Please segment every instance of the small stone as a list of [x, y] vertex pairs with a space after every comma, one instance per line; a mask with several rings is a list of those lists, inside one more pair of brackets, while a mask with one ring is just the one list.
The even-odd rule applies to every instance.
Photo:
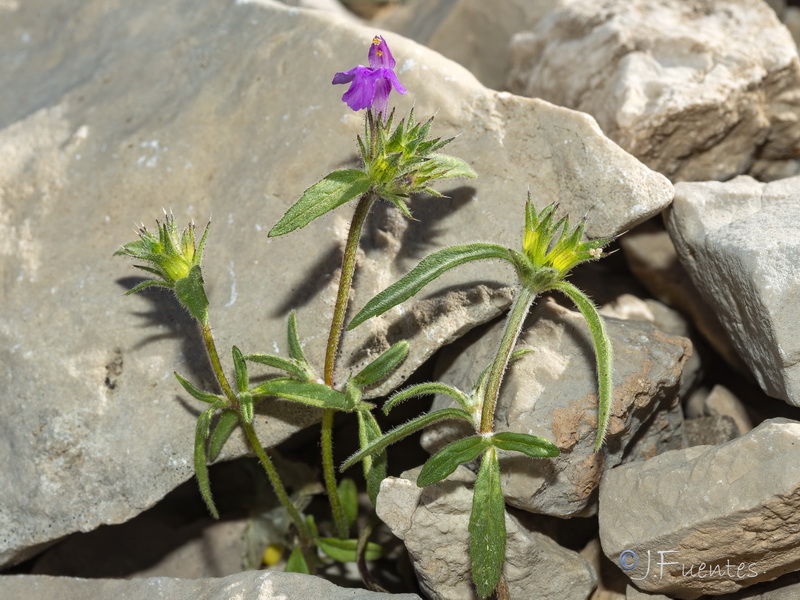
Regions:
[[[472, 491], [464, 484], [475, 476], [464, 467], [459, 467], [452, 478], [425, 488], [416, 487], [417, 469], [404, 473], [401, 478], [390, 477], [383, 481], [376, 505], [377, 514], [406, 545], [423, 591], [430, 600], [462, 600], [478, 598], [471, 580], [468, 525], [472, 502]], [[576, 553], [560, 546], [549, 537], [536, 531], [530, 517], [506, 513], [507, 551], [504, 572], [512, 598], [557, 598], [561, 600], [585, 600], [596, 585], [596, 574], [590, 565]]]
[[681, 261], [696, 287], [719, 317], [740, 357], [746, 362], [764, 392], [800, 407], [800, 341], [796, 316], [800, 310], [800, 199], [798, 191], [800, 177], [764, 184], [743, 176], [728, 182], [681, 183], [676, 189], [676, 199], [668, 213], [667, 226]]
[[539, 98], [593, 115], [606, 134], [653, 169], [677, 181], [726, 179], [749, 171], [756, 160], [784, 162], [795, 158], [800, 150], [800, 62], [792, 36], [770, 8], [762, 0], [612, 0], [600, 3], [593, 0], [578, 0], [564, 3], [528, 31], [514, 36], [511, 45], [512, 67], [508, 85], [514, 93]]
[[735, 421], [732, 417], [725, 415], [713, 415], [694, 418], [688, 418], [684, 420], [684, 428], [688, 446], [719, 445], [734, 439], [740, 435]]
[[745, 405], [736, 395], [724, 386], [717, 384], [711, 390], [701, 389], [691, 396], [686, 404], [686, 414], [690, 417], [713, 416], [717, 415], [730, 417], [735, 423], [738, 434], [745, 434], [753, 428], [752, 422]]
[[605, 472], [600, 488], [599, 511], [600, 538], [607, 557], [621, 566], [638, 588], [686, 600], [693, 600], [704, 594], [718, 595], [735, 591], [798, 569], [800, 561], [800, 423], [786, 419], [771, 419], [746, 434], [720, 446], [699, 446], [665, 453], [647, 461], [627, 464]]

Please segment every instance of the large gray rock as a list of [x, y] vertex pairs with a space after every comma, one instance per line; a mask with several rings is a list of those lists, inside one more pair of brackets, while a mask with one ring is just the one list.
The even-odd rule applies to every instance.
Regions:
[[420, 600], [418, 595], [409, 593], [403, 594], [376, 593], [365, 590], [339, 587], [321, 578], [294, 573], [251, 571], [226, 577], [201, 579], [147, 578], [129, 580], [111, 579], [79, 579], [43, 576], [5, 576], [0, 578], [3, 600], [26, 600], [33, 598], [40, 600], [136, 600], [231, 600], [245, 598], [256, 600], [305, 600], [311, 598], [324, 598], [328, 600]]
[[763, 0], [606, 0], [572, 0], [539, 21], [531, 31], [517, 34], [512, 42], [509, 88], [512, 92], [543, 99], [592, 114], [611, 138], [652, 168], [676, 180], [721, 180], [747, 171], [759, 160], [758, 171], [769, 170], [764, 163], [794, 161], [800, 148], [800, 63], [792, 36]]
[[740, 177], [728, 182], [681, 183], [677, 189], [675, 202], [668, 214], [668, 229], [682, 264], [706, 301], [716, 313], [738, 352], [767, 394], [800, 407], [800, 332], [796, 316], [800, 309], [800, 229], [797, 225], [800, 214], [800, 195], [796, 192], [800, 177], [764, 184], [747, 177]]
[[[353, 158], [363, 119], [340, 102], [343, 87], [329, 84], [334, 73], [364, 62], [374, 30], [326, 13], [288, 8], [272, 2], [68, 0], [55, 6], [45, 0], [11, 3], [0, 21], [0, 129], [0, 306], [0, 462], [7, 465], [0, 493], [0, 565], [17, 562], [64, 535], [130, 519], [191, 476], [192, 437], [199, 406], [182, 392], [171, 373], [176, 370], [204, 387], [212, 383], [196, 329], [166, 293], [121, 297], [142, 274], [112, 252], [135, 237], [131, 226], [143, 222], [151, 227], [164, 207], [173, 209], [179, 221], [214, 219], [203, 268], [218, 345], [228, 366], [232, 343], [246, 352], [284, 352], [288, 311], [297, 308], [301, 335], [312, 363], [321, 366], [339, 256], [352, 208], [346, 207], [285, 238], [268, 239], [265, 234], [306, 187]], [[469, 159], [482, 176], [472, 187], [443, 187], [450, 199], [412, 201], [417, 222], [409, 224], [388, 207], [380, 206], [368, 223], [354, 305], [359, 306], [423, 254], [442, 245], [482, 238], [518, 245], [527, 187], [541, 204], [558, 198], [566, 211], [590, 217], [590, 235], [612, 235], [663, 209], [671, 199], [673, 187], [604, 137], [591, 117], [544, 103], [489, 91], [455, 63], [398, 36], [387, 35], [409, 95], [395, 98], [402, 114], [415, 104], [419, 117], [436, 113], [435, 134], [460, 136], [449, 153]], [[444, 343], [497, 314], [508, 301], [506, 290], [482, 269], [464, 269], [426, 290], [427, 298], [364, 326], [345, 338], [340, 365], [344, 370], [363, 363], [390, 343], [408, 336], [413, 350], [401, 371], [375, 394], [395, 386]], [[264, 445], [271, 446], [318, 419], [318, 413], [275, 401], [260, 406], [254, 423]], [[237, 434], [222, 458], [241, 455], [246, 447]]]
[[[534, 460], [519, 454], [510, 454], [501, 460], [501, 477], [506, 501], [517, 508], [560, 517], [584, 516], [596, 513], [596, 489], [603, 471], [618, 464], [638, 446], [637, 456], [650, 456], [667, 448], [682, 447], [682, 422], [677, 397], [683, 364], [692, 352], [687, 338], [667, 335], [646, 322], [605, 319], [614, 352], [613, 396], [606, 446], [598, 453], [594, 453], [597, 418], [596, 362], [588, 328], [581, 314], [567, 309], [551, 300], [540, 300], [532, 310], [516, 348], [533, 350], [512, 364], [504, 378], [495, 416], [496, 430], [513, 431], [544, 437], [562, 450], [558, 458]], [[440, 360], [448, 366], [438, 378], [467, 392], [494, 357], [504, 323], [495, 323], [491, 329], [455, 357], [444, 354]], [[430, 429], [423, 436], [423, 444], [431, 453], [455, 437], [459, 427], [455, 422]], [[448, 405], [450, 401], [437, 396], [433, 409]]]
[[604, 474], [600, 488], [599, 511], [600, 537], [605, 556], [621, 565], [638, 588], [682, 599], [694, 599], [704, 594], [722, 595], [800, 569], [800, 423], [786, 419], [767, 420], [747, 434], [720, 446], [700, 446], [665, 453], [647, 461], [623, 465]]
[[399, 33], [424, 45], [459, 63], [473, 73], [479, 81], [489, 88], [500, 90], [506, 89], [510, 63], [509, 47], [514, 34], [531, 28], [559, 4], [559, 0], [505, 0], [500, 4], [483, 0], [414, 0], [397, 4], [389, 11], [373, 20], [373, 24]]
[[[423, 590], [431, 600], [477, 600], [470, 573], [468, 525], [472, 502], [472, 491], [466, 484], [474, 480], [474, 474], [460, 466], [449, 479], [425, 488], [418, 488], [415, 482], [419, 469], [409, 471], [399, 478], [389, 477], [382, 483], [376, 506], [378, 515], [405, 544]], [[506, 513], [507, 545], [504, 572], [511, 597], [547, 600], [586, 600], [595, 586], [597, 577], [591, 566], [576, 553], [563, 547], [536, 529], [532, 519]]]

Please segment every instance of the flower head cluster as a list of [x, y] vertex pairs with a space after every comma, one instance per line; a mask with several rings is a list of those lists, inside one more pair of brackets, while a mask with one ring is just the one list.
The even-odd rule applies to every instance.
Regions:
[[352, 110], [356, 111], [366, 108], [371, 108], [386, 117], [389, 97], [392, 87], [400, 94], [405, 94], [407, 90], [399, 81], [393, 69], [396, 63], [385, 40], [380, 36], [375, 36], [372, 41], [368, 57], [370, 67], [359, 65], [349, 71], [336, 73], [331, 84], [351, 84], [349, 88], [341, 98]]
[[146, 287], [153, 286], [165, 287], [173, 290], [181, 304], [197, 319], [204, 323], [207, 316], [206, 311], [208, 303], [203, 287], [200, 263], [210, 223], [206, 227], [198, 246], [196, 245], [194, 224], [190, 224], [183, 232], [179, 233], [173, 215], [165, 213], [164, 223], [157, 222], [157, 236], [142, 226], [138, 231], [140, 239], [122, 246], [115, 254], [129, 256], [146, 263], [137, 267], [159, 278], [149, 279], [135, 286], [126, 294], [132, 294]]
[[526, 208], [525, 230], [523, 240], [523, 254], [526, 262], [522, 271], [527, 272], [542, 280], [540, 284], [546, 284], [550, 280], [554, 281], [563, 280], [575, 266], [588, 261], [604, 257], [603, 248], [611, 241], [607, 239], [582, 240], [586, 222], [582, 222], [571, 231], [569, 220], [566, 216], [555, 221], [554, 217], [559, 205], [552, 203], [538, 213], [529, 195]]

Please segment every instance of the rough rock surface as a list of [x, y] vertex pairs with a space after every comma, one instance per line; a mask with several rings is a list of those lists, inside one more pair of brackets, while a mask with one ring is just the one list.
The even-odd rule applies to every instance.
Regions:
[[222, 578], [194, 579], [150, 578], [128, 580], [110, 579], [78, 579], [42, 576], [3, 576], [0, 580], [4, 600], [27, 600], [33, 598], [40, 600], [120, 600], [232, 600], [238, 598], [258, 600], [306, 600], [310, 598], [323, 598], [327, 600], [421, 600], [417, 594], [394, 594], [370, 592], [366, 590], [339, 587], [321, 578], [293, 573], [250, 571]]
[[[179, 222], [213, 220], [203, 271], [211, 300], [211, 321], [226, 365], [234, 342], [245, 352], [285, 351], [287, 312], [296, 307], [301, 334], [311, 361], [320, 366], [329, 311], [335, 292], [332, 284], [351, 209], [346, 207], [285, 238], [267, 239], [266, 232], [308, 185], [353, 159], [362, 118], [341, 102], [342, 87], [329, 85], [333, 74], [364, 62], [373, 30], [327, 13], [289, 8], [266, 0], [233, 2], [68, 0], [55, 6], [44, 0], [4, 3], [0, 29], [0, 228], [0, 303], [5, 311], [0, 330], [0, 462], [8, 466], [0, 495], [0, 565], [17, 562], [64, 535], [130, 519], [191, 475], [192, 442], [197, 405], [183, 394], [172, 375], [174, 369], [201, 385], [210, 385], [209, 369], [194, 326], [165, 293], [121, 297], [141, 276], [126, 260], [110, 256], [122, 244], [135, 238], [133, 224], [153, 225], [164, 207], [173, 209]], [[461, 135], [448, 150], [477, 166], [481, 179], [442, 188], [451, 198], [414, 200], [411, 207], [419, 222], [409, 223], [384, 206], [369, 221], [355, 297], [356, 308], [430, 249], [475, 238], [518, 244], [527, 188], [543, 203], [558, 197], [566, 211], [590, 217], [590, 235], [612, 235], [663, 209], [672, 197], [672, 186], [605, 138], [591, 117], [541, 102], [486, 90], [469, 73], [434, 52], [387, 33], [408, 96], [395, 98], [402, 114], [415, 104], [419, 117], [436, 113], [435, 134]], [[412, 354], [390, 388], [446, 342], [493, 316], [508, 302], [507, 293], [482, 270], [464, 269], [429, 289], [424, 300], [366, 325], [345, 339], [341, 365], [359, 363], [401, 337], [411, 337]], [[265, 445], [272, 445], [319, 418], [316, 413], [274, 402], [260, 408], [255, 424]], [[238, 436], [225, 451], [228, 458], [245, 451]]]
[[604, 132], [653, 169], [669, 176], [673, 181], [725, 179], [748, 171], [759, 158], [758, 170], [767, 170], [767, 162], [793, 161], [800, 150], [800, 63], [792, 36], [763, 0], [605, 0], [578, 0], [563, 3], [560, 9], [541, 19], [531, 31], [515, 35], [511, 48], [512, 66], [508, 89], [515, 93], [543, 99], [594, 115]]
[[[377, 513], [395, 535], [404, 540], [422, 588], [430, 600], [455, 600], [478, 599], [471, 581], [468, 551], [468, 524], [472, 501], [472, 491], [463, 483], [474, 481], [474, 473], [460, 466], [449, 479], [422, 489], [416, 486], [417, 469], [407, 472], [400, 478], [389, 477], [382, 483], [376, 506]], [[560, 546], [549, 537], [535, 530], [530, 519], [506, 513], [507, 554], [504, 572], [512, 597], [548, 600], [585, 600], [595, 586], [596, 574], [589, 564], [576, 553]]]
[[731, 416], [717, 414], [710, 416], [703, 416], [684, 420], [684, 429], [686, 436], [688, 446], [717, 445], [727, 442], [734, 439], [740, 435], [736, 422]]
[[667, 226], [682, 264], [706, 301], [718, 315], [738, 353], [747, 364], [765, 393], [800, 407], [800, 332], [796, 316], [800, 310], [800, 222], [800, 196], [797, 191], [800, 177], [764, 184], [747, 177], [740, 177], [728, 182], [681, 183], [676, 191], [676, 199], [668, 214]]
[[[559, 447], [562, 453], [558, 458], [535, 460], [514, 453], [501, 460], [501, 475], [506, 502], [528, 511], [562, 517], [590, 515], [596, 511], [596, 489], [603, 471], [620, 463], [627, 454], [633, 452], [632, 443], [635, 439], [639, 456], [652, 456], [664, 446], [674, 448], [670, 441], [681, 436], [682, 421], [677, 394], [683, 364], [692, 351], [686, 338], [668, 335], [644, 322], [607, 319], [606, 324], [614, 351], [614, 390], [606, 446], [601, 453], [594, 454], [597, 414], [595, 359], [589, 331], [582, 316], [549, 300], [542, 300], [532, 309], [516, 348], [534, 350], [512, 364], [504, 379], [495, 417], [497, 431], [511, 430], [544, 437]], [[445, 355], [441, 360], [450, 366], [438, 376], [442, 380], [468, 392], [480, 373], [493, 359], [502, 330], [503, 322], [499, 322], [456, 357]], [[452, 438], [455, 425], [445, 424], [423, 434], [423, 444], [431, 453]], [[450, 401], [438, 397], [433, 408], [445, 407]]]
[[484, 0], [413, 0], [394, 5], [392, 10], [373, 20], [373, 24], [396, 32], [434, 50], [466, 67], [480, 81], [487, 87], [498, 90], [505, 90], [510, 65], [509, 44], [514, 34], [531, 28], [543, 17], [558, 5], [559, 0], [504, 0], [500, 6]]
[[752, 430], [753, 425], [745, 404], [730, 390], [724, 386], [717, 384], [710, 391], [706, 388], [699, 390], [687, 400], [685, 410], [686, 416], [690, 418], [708, 416], [727, 416], [734, 420], [739, 435]]
[[720, 446], [700, 446], [665, 453], [645, 462], [631, 463], [606, 471], [601, 482], [599, 505], [600, 536], [604, 552], [609, 559], [627, 566], [627, 574], [639, 588], [683, 599], [694, 599], [706, 593], [717, 594], [732, 592], [798, 569], [800, 563], [800, 422], [772, 418], [747, 434]]

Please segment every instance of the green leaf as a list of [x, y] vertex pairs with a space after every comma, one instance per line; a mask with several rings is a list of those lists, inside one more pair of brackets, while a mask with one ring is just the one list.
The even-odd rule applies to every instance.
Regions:
[[218, 457], [224, 445], [239, 422], [239, 416], [235, 410], [229, 408], [222, 411], [215, 427], [210, 437], [208, 454], [211, 462], [215, 461]]
[[221, 401], [225, 400], [219, 395], [203, 392], [198, 389], [186, 379], [176, 372], [173, 373], [184, 389], [194, 398], [209, 403], [215, 403]]
[[324, 409], [347, 410], [348, 406], [348, 399], [346, 395], [323, 384], [312, 382], [305, 382], [287, 378], [274, 378], [250, 390], [254, 396], [275, 396], [296, 402]]
[[610, 410], [612, 399], [612, 371], [613, 355], [611, 341], [606, 331], [603, 319], [590, 298], [572, 284], [565, 281], [561, 281], [552, 285], [552, 289], [557, 289], [569, 297], [575, 304], [586, 320], [590, 330], [596, 355], [597, 365], [598, 393], [598, 426], [594, 450], [598, 451], [604, 442], [610, 416]]
[[447, 155], [439, 154], [430, 154], [429, 158], [435, 160], [437, 170], [444, 168], [445, 172], [437, 176], [437, 178], [450, 178], [459, 177], [476, 178], [477, 174], [466, 162], [458, 158]]
[[179, 301], [197, 321], [204, 325], [207, 321], [207, 316], [208, 300], [205, 293], [200, 265], [194, 265], [190, 270], [187, 276], [177, 280], [174, 284], [174, 293]]
[[459, 465], [466, 463], [478, 457], [484, 450], [490, 446], [490, 441], [484, 436], [472, 436], [449, 444], [436, 453], [427, 460], [418, 476], [416, 483], [418, 487], [425, 487], [441, 481], [454, 472]]
[[496, 244], [475, 243], [466, 245], [447, 247], [424, 258], [418, 265], [402, 278], [381, 292], [368, 302], [366, 306], [355, 316], [347, 326], [347, 330], [351, 330], [368, 319], [381, 314], [416, 294], [427, 284], [448, 270], [470, 261], [485, 259], [499, 259], [512, 260], [508, 249]]
[[361, 387], [365, 387], [383, 379], [396, 369], [399, 364], [403, 362], [408, 354], [409, 348], [408, 342], [404, 340], [396, 343], [370, 363], [356, 375], [353, 379], [356, 384]]
[[[142, 290], [142, 289], [153, 286], [160, 287], [172, 290], [173, 288], [172, 286], [166, 283], [159, 281], [151, 280], [147, 280], [138, 284], [131, 289], [126, 292], [125, 291], [125, 295], [130, 295]], [[143, 268], [142, 266], [138, 266], [138, 268]]]
[[362, 171], [354, 169], [343, 169], [332, 172], [320, 181], [307, 189], [302, 196], [284, 215], [268, 234], [269, 238], [279, 236], [305, 226], [316, 218], [355, 198], [362, 196], [369, 188], [371, 183], [366, 174]]
[[249, 392], [240, 392], [238, 395], [242, 420], [247, 424], [251, 424], [254, 416], [254, 401], [253, 394]]
[[352, 526], [358, 515], [358, 493], [355, 482], [349, 478], [343, 478], [338, 485], [338, 492], [347, 520], [349, 528]]
[[253, 362], [266, 365], [267, 366], [285, 371], [291, 376], [303, 381], [308, 381], [309, 374], [306, 370], [292, 361], [273, 355], [257, 353], [244, 356], [244, 359]]
[[[357, 559], [357, 553], [358, 539], [319, 538], [317, 541], [319, 548], [330, 557], [339, 562], [355, 562]], [[367, 545], [365, 555], [366, 560], [376, 560], [382, 556], [383, 550], [381, 546], [372, 542], [368, 542]]]
[[[375, 506], [381, 482], [386, 478], [388, 461], [385, 449], [364, 457], [362, 464], [368, 493], [371, 503]], [[382, 434], [380, 427], [372, 413], [368, 411], [358, 410], [357, 414], [359, 429], [359, 442], [362, 449], [367, 447], [381, 438]]]
[[246, 392], [249, 388], [249, 382], [247, 366], [241, 351], [236, 346], [232, 346], [232, 357], [234, 365], [237, 389], [240, 392]]
[[499, 463], [494, 449], [490, 448], [484, 455], [474, 487], [472, 509], [469, 523], [470, 545], [470, 556], [472, 563], [472, 576], [478, 595], [482, 598], [486, 598], [492, 594], [499, 581], [505, 559], [506, 536], [505, 519], [505, 505], [501, 489]]
[[464, 420], [474, 425], [472, 418], [468, 412], [459, 408], [446, 408], [422, 415], [395, 428], [372, 441], [345, 461], [339, 471], [344, 471], [352, 466], [357, 462], [382, 450], [390, 445], [423, 428], [438, 422], [451, 419]]
[[491, 438], [491, 444], [496, 447], [503, 450], [520, 452], [532, 458], [549, 458], [559, 456], [560, 452], [559, 448], [550, 442], [540, 437], [522, 433], [508, 432], [495, 433]]
[[284, 571], [289, 572], [306, 574], [310, 574], [310, 570], [300, 546], [295, 546], [290, 555], [287, 561]]
[[194, 449], [194, 466], [199, 488], [201, 495], [213, 518], [219, 519], [219, 514], [213, 501], [211, 492], [206, 459], [206, 440], [209, 434], [209, 427], [211, 416], [216, 407], [212, 406], [201, 414], [198, 418], [197, 422]]
[[307, 363], [299, 338], [296, 319], [296, 313], [293, 309], [289, 315], [288, 324], [288, 343], [290, 357], [301, 363]]
[[470, 411], [469, 399], [464, 393], [452, 386], [438, 382], [433, 382], [414, 385], [394, 394], [383, 406], [384, 413], [387, 414], [398, 404], [410, 398], [419, 397], [438, 393], [446, 395], [456, 400], [465, 410]]

